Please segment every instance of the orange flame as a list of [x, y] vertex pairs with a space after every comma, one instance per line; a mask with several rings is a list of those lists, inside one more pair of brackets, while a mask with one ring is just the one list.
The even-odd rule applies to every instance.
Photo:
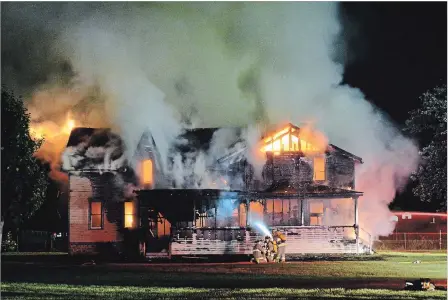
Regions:
[[307, 155], [321, 154], [326, 151], [328, 144], [327, 138], [321, 133], [307, 126], [300, 128], [296, 127], [290, 124], [283, 129], [273, 133], [269, 136], [263, 139], [263, 144], [261, 147], [261, 152], [273, 152], [274, 155], [278, 155], [282, 153], [301, 152]]
[[33, 139], [40, 139], [44, 138], [45, 140], [41, 147], [36, 151], [35, 156], [40, 159], [50, 163], [51, 167], [50, 177], [55, 180], [65, 185], [68, 179], [67, 175], [59, 170], [59, 166], [61, 158], [61, 155], [66, 145], [68, 137], [73, 129], [76, 125], [76, 123], [69, 112], [66, 117], [65, 123], [61, 126], [51, 121], [47, 121], [31, 124], [30, 129], [30, 134]]
[[35, 124], [31, 124], [30, 129], [30, 134], [32, 138], [37, 139], [41, 139], [43, 138], [48, 139], [52, 139], [61, 135], [68, 136], [76, 125], [75, 120], [71, 118], [71, 114], [69, 113], [66, 119], [65, 124], [61, 127], [52, 122], [44, 122]]

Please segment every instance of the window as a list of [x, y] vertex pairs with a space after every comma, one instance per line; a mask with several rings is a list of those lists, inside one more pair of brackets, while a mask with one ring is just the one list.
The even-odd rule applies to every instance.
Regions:
[[310, 202], [310, 213], [313, 214], [323, 214], [323, 202]]
[[134, 227], [135, 214], [134, 211], [134, 206], [133, 202], [125, 202], [124, 205], [124, 227], [126, 228], [130, 228]]
[[314, 157], [314, 164], [313, 162], [314, 168], [314, 180], [318, 181], [322, 181], [325, 180], [325, 158], [324, 156], [320, 156], [318, 157]]
[[142, 183], [145, 185], [151, 185], [153, 182], [153, 165], [152, 160], [148, 159], [149, 160], [144, 160], [142, 163]]
[[102, 229], [103, 225], [103, 219], [102, 202], [90, 202], [90, 221], [89, 226], [90, 224], [90, 229]]
[[310, 216], [310, 225], [313, 226], [318, 226], [322, 225], [322, 216]]
[[319, 201], [311, 201], [309, 205], [310, 213], [310, 225], [313, 226], [322, 225], [322, 220], [324, 209], [324, 207], [323, 202]]

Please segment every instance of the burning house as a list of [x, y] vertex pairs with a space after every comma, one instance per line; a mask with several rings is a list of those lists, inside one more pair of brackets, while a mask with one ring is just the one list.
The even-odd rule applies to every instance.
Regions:
[[263, 157], [262, 173], [258, 174], [248, 158], [248, 147], [243, 139], [228, 139], [227, 143], [216, 143], [216, 139], [222, 139], [226, 130], [236, 136], [241, 136], [241, 129], [204, 128], [187, 130], [180, 136], [169, 157], [167, 166], [163, 165], [157, 146], [150, 133], [144, 134], [135, 152], [132, 165], [126, 161], [123, 143], [119, 136], [108, 130], [85, 128], [76, 128], [71, 132], [63, 158], [63, 170], [69, 174], [69, 249], [72, 254], [101, 252], [111, 250], [119, 252], [130, 247], [144, 256], [161, 255], [175, 256], [198, 255], [250, 254], [255, 240], [265, 235], [261, 227], [279, 230], [287, 236], [287, 254], [323, 253], [371, 253], [371, 236], [359, 226], [358, 211], [358, 200], [363, 194], [355, 189], [355, 169], [362, 159], [336, 146], [316, 139], [307, 129], [288, 124], [282, 128], [268, 132], [259, 142], [258, 154]]

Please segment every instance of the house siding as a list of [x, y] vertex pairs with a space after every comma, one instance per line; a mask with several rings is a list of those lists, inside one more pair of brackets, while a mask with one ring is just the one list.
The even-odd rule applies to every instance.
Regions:
[[[95, 183], [90, 176], [82, 176], [70, 175], [69, 222], [69, 250], [70, 254], [93, 254], [103, 252], [110, 245], [117, 245], [121, 243], [122, 239], [121, 235], [118, 231], [120, 221], [110, 221], [109, 215], [116, 215], [122, 203], [113, 203], [116, 205], [106, 205], [106, 202], [102, 198], [103, 208], [103, 225], [102, 229], [89, 229], [89, 206], [90, 200], [99, 196], [94, 190], [99, 188], [98, 183]], [[95, 199], [96, 202], [101, 199]]]
[[355, 161], [352, 159], [335, 152], [327, 155], [326, 162], [327, 180], [327, 184], [332, 187], [339, 188], [348, 188], [355, 189]]

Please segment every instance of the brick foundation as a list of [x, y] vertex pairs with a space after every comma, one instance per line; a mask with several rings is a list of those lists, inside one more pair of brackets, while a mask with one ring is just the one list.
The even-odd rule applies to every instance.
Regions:
[[122, 253], [123, 243], [121, 242], [71, 242], [69, 245], [69, 255], [91, 255], [112, 256], [118, 256]]

